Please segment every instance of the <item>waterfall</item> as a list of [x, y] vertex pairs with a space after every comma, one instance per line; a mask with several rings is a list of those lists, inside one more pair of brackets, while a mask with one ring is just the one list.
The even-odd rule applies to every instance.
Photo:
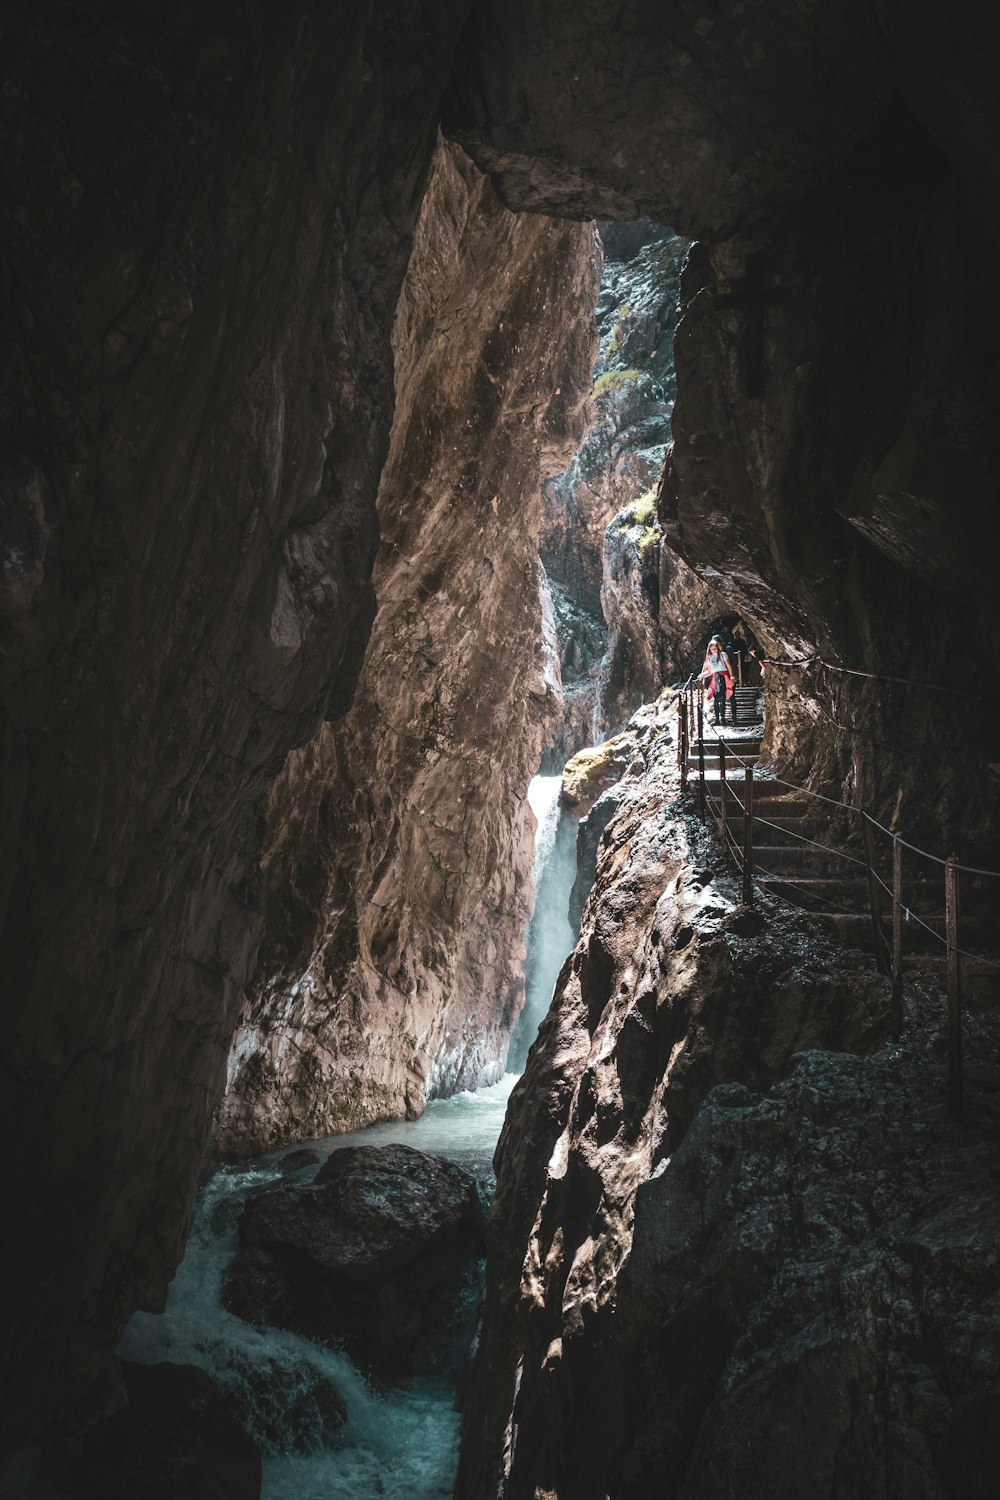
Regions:
[[534, 875], [536, 897], [534, 914], [529, 924], [525, 941], [525, 1006], [511, 1038], [507, 1064], [509, 1071], [521, 1072], [540, 1025], [549, 1007], [554, 986], [565, 958], [574, 946], [576, 935], [568, 917], [569, 901], [576, 873], [576, 824], [559, 807], [560, 775], [533, 777], [527, 797], [537, 823]]
[[[163, 1314], [135, 1313], [125, 1333], [120, 1352], [127, 1358], [149, 1364], [163, 1360], [200, 1365], [215, 1378], [264, 1452], [262, 1500], [352, 1500], [379, 1495], [388, 1500], [445, 1500], [453, 1491], [460, 1428], [453, 1379], [430, 1377], [412, 1380], [403, 1388], [375, 1390], [342, 1353], [281, 1329], [252, 1327], [221, 1306], [222, 1284], [237, 1243], [237, 1221], [246, 1196], [286, 1180], [278, 1163], [283, 1150], [260, 1162], [218, 1171], [200, 1192], [185, 1252]], [[514, 1079], [509, 1076], [497, 1086], [431, 1103], [418, 1122], [394, 1121], [317, 1143], [320, 1156], [350, 1146], [398, 1142], [445, 1155], [480, 1176], [488, 1170]], [[333, 1386], [348, 1414], [341, 1430], [331, 1435], [323, 1420], [323, 1389]], [[309, 1180], [309, 1172], [295, 1175], [297, 1184]]]

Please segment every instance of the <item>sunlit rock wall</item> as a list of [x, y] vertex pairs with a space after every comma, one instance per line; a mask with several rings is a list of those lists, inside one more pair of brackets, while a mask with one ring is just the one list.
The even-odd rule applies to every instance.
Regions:
[[510, 1029], [523, 1002], [523, 930], [530, 908], [531, 815], [523, 798], [559, 701], [558, 669], [544, 651], [537, 551], [540, 483], [563, 466], [581, 436], [589, 387], [599, 250], [591, 225], [511, 214], [460, 149], [442, 148], [425, 202], [395, 331], [397, 414], [379, 501], [382, 538], [375, 580], [380, 607], [352, 711], [291, 758], [270, 799], [264, 872], [268, 935], [235, 1043], [219, 1138], [222, 1150], [242, 1152], [281, 1140], [421, 1111], [428, 1095], [494, 1081], [502, 1071]]
[[1000, 1190], [989, 1178], [997, 1144], [997, 1025], [967, 1027], [969, 1102], [965, 1125], [948, 1120], [941, 1053], [943, 996], [909, 980], [904, 1041], [889, 1044], [889, 985], [867, 957], [817, 936], [814, 919], [765, 898], [751, 911], [695, 818], [679, 816], [673, 714], [647, 707], [622, 737], [626, 768], [601, 840], [577, 949], [561, 972], [552, 1007], [511, 1100], [499, 1148], [485, 1308], [473, 1370], [467, 1385], [459, 1500], [533, 1500], [539, 1493], [565, 1500], [714, 1499], [722, 1494], [800, 1498], [805, 1492], [941, 1500], [960, 1493], [985, 1494], [992, 1474], [1000, 1348], [998, 1333]]
[[[606, 221], [599, 225], [605, 257], [596, 317], [600, 343], [595, 364], [591, 425], [567, 469], [544, 484], [541, 557], [566, 606], [557, 616], [568, 688], [562, 717], [553, 730], [546, 763], [557, 769], [580, 747], [623, 725], [640, 702], [656, 693], [661, 681], [657, 619], [659, 575], [655, 516], [646, 515], [637, 528], [627, 510], [645, 495], [644, 511], [649, 513], [670, 437], [670, 416], [675, 395], [673, 337], [678, 311], [680, 273], [688, 242], [660, 225], [642, 221], [619, 225]], [[603, 633], [603, 650], [593, 654], [591, 619]]]

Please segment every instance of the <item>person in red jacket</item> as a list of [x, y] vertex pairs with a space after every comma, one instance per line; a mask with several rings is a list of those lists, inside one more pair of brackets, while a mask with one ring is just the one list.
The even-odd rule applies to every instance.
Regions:
[[[704, 665], [698, 679], [708, 682], [707, 699], [714, 704], [716, 725], [724, 724], [726, 704], [733, 696], [734, 680], [730, 659], [718, 637], [713, 637], [709, 642]], [[731, 709], [731, 721], [735, 726], [735, 704]]]

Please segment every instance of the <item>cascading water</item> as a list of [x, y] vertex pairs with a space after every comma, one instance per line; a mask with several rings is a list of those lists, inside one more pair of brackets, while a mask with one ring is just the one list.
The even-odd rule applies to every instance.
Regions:
[[[227, 1393], [265, 1454], [262, 1500], [343, 1500], [382, 1495], [391, 1500], [424, 1500], [451, 1495], [456, 1471], [459, 1417], [454, 1409], [454, 1384], [443, 1379], [415, 1381], [406, 1388], [375, 1393], [344, 1355], [280, 1329], [255, 1329], [222, 1308], [221, 1293], [225, 1270], [237, 1246], [237, 1218], [246, 1195], [285, 1180], [276, 1159], [218, 1172], [200, 1192], [185, 1254], [162, 1315], [136, 1313], [127, 1328], [120, 1352], [125, 1358], [148, 1364], [165, 1360], [204, 1367]], [[399, 1142], [441, 1154], [476, 1172], [489, 1167], [515, 1077], [509, 1075], [494, 1087], [431, 1103], [418, 1121], [388, 1123], [320, 1143], [322, 1152], [350, 1146]], [[327, 1416], [331, 1386], [348, 1412], [343, 1426], [333, 1432]]]
[[[237, 1246], [237, 1222], [245, 1197], [286, 1180], [278, 1161], [283, 1152], [243, 1168], [219, 1170], [200, 1192], [184, 1257], [162, 1315], [136, 1313], [125, 1332], [120, 1352], [124, 1358], [143, 1363], [167, 1361], [204, 1367], [226, 1393], [264, 1454], [262, 1500], [344, 1500], [377, 1495], [393, 1500], [427, 1500], [452, 1494], [457, 1462], [459, 1418], [454, 1408], [454, 1384], [444, 1378], [413, 1381], [407, 1388], [375, 1393], [345, 1355], [283, 1330], [255, 1328], [224, 1309], [221, 1299], [225, 1273]], [[550, 1001], [557, 974], [575, 939], [567, 914], [576, 865], [576, 827], [559, 813], [559, 776], [539, 776], [532, 780], [528, 798], [537, 821], [535, 866], [536, 908], [526, 936], [526, 1004], [511, 1042], [508, 1075], [496, 1086], [432, 1102], [417, 1122], [390, 1122], [318, 1143], [322, 1154], [349, 1146], [399, 1142], [446, 1156], [479, 1176], [489, 1167], [511, 1090]], [[346, 1408], [346, 1421], [330, 1420], [331, 1401]], [[307, 1181], [310, 1173], [298, 1173], [295, 1182]]]
[[569, 901], [576, 874], [576, 824], [562, 813], [559, 803], [561, 776], [535, 776], [529, 786], [528, 799], [537, 822], [534, 870], [535, 890], [535, 910], [526, 934], [525, 1005], [511, 1039], [507, 1068], [518, 1073], [523, 1070], [527, 1055], [550, 1004], [553, 988], [564, 960], [573, 947], [576, 936], [568, 917]]

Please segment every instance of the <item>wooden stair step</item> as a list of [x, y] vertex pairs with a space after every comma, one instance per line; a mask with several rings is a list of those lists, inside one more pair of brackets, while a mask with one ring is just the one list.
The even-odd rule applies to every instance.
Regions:
[[833, 852], [829, 852], [797, 841], [784, 844], [760, 844], [755, 841], [754, 860], [774, 874], [840, 875], [858, 869], [850, 861]]

